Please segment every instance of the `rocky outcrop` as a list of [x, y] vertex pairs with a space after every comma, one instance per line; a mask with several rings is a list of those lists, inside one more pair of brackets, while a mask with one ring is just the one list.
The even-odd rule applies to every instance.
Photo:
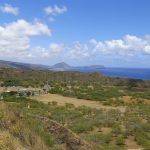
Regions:
[[39, 120], [43, 122], [45, 127], [48, 131], [51, 134], [55, 136], [59, 143], [64, 144], [66, 145], [66, 149], [69, 150], [92, 150], [91, 146], [86, 142], [83, 140], [77, 135], [70, 130], [66, 128], [60, 124], [55, 121], [43, 118], [44, 117], [40, 118], [38, 117]]

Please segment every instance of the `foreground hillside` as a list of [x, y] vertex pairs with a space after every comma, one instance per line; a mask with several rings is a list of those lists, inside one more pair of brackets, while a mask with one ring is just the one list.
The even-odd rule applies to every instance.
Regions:
[[36, 101], [21, 97], [20, 98], [12, 97], [5, 95], [3, 101], [0, 102], [0, 140], [1, 138], [0, 147], [1, 149], [5, 149], [6, 147], [10, 150], [19, 148], [22, 149], [44, 150], [48, 149], [53, 150], [76, 150], [80, 149], [91, 150], [120, 150], [150, 148], [150, 106], [148, 102], [135, 100], [137, 99], [132, 100], [132, 104], [126, 103], [125, 106], [126, 107], [125, 112], [120, 112], [119, 109], [114, 109], [110, 107], [110, 109], [97, 109], [84, 106], [76, 107], [72, 103], [67, 103], [63, 106], [57, 105], [57, 102], [53, 101], [47, 105]]
[[91, 148], [89, 144], [83, 140], [78, 136], [58, 122], [54, 121], [57, 119], [52, 120], [50, 116], [50, 111], [54, 109], [56, 109], [56, 105], [51, 107], [26, 98], [18, 98], [6, 96], [6, 98], [4, 95], [4, 100], [0, 102], [0, 149], [14, 150], [18, 149], [19, 150], [27, 149], [36, 150], [55, 150], [76, 149], [91, 150]]

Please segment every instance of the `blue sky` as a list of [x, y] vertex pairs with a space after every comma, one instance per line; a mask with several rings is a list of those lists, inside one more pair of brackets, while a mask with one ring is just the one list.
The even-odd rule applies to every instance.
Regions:
[[64, 61], [72, 65], [80, 65], [101, 64], [112, 67], [143, 67], [150, 68], [150, 63], [150, 9], [149, 10], [150, 0], [81, 0], [28, 0], [24, 1], [20, 0], [0, 0], [0, 59], [25, 62], [51, 65], [58, 62]]

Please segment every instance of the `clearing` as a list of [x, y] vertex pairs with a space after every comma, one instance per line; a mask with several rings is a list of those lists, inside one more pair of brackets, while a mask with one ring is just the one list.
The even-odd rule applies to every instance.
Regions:
[[47, 104], [48, 102], [52, 102], [54, 101], [58, 103], [58, 105], [65, 105], [67, 103], [73, 104], [75, 107], [84, 106], [85, 106], [98, 109], [116, 109], [120, 110], [120, 112], [124, 113], [126, 108], [127, 107], [121, 106], [117, 107], [109, 106], [105, 106], [100, 103], [101, 102], [96, 101], [81, 99], [74, 98], [70, 97], [67, 97], [56, 94], [45, 94], [47, 95], [34, 96], [31, 98], [36, 100]]

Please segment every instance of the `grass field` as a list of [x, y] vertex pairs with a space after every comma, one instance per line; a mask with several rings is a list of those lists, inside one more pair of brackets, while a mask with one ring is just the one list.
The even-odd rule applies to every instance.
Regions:
[[104, 105], [100, 102], [89, 100], [80, 99], [69, 97], [62, 96], [57, 94], [47, 94], [39, 96], [34, 96], [31, 98], [47, 104], [51, 102], [57, 102], [58, 105], [62, 105], [63, 106], [67, 104], [73, 104], [75, 107], [84, 106], [92, 108], [101, 109], [117, 109], [121, 111], [119, 112], [125, 112], [125, 108], [127, 107], [123, 106], [116, 107], [110, 106], [106, 106]]

